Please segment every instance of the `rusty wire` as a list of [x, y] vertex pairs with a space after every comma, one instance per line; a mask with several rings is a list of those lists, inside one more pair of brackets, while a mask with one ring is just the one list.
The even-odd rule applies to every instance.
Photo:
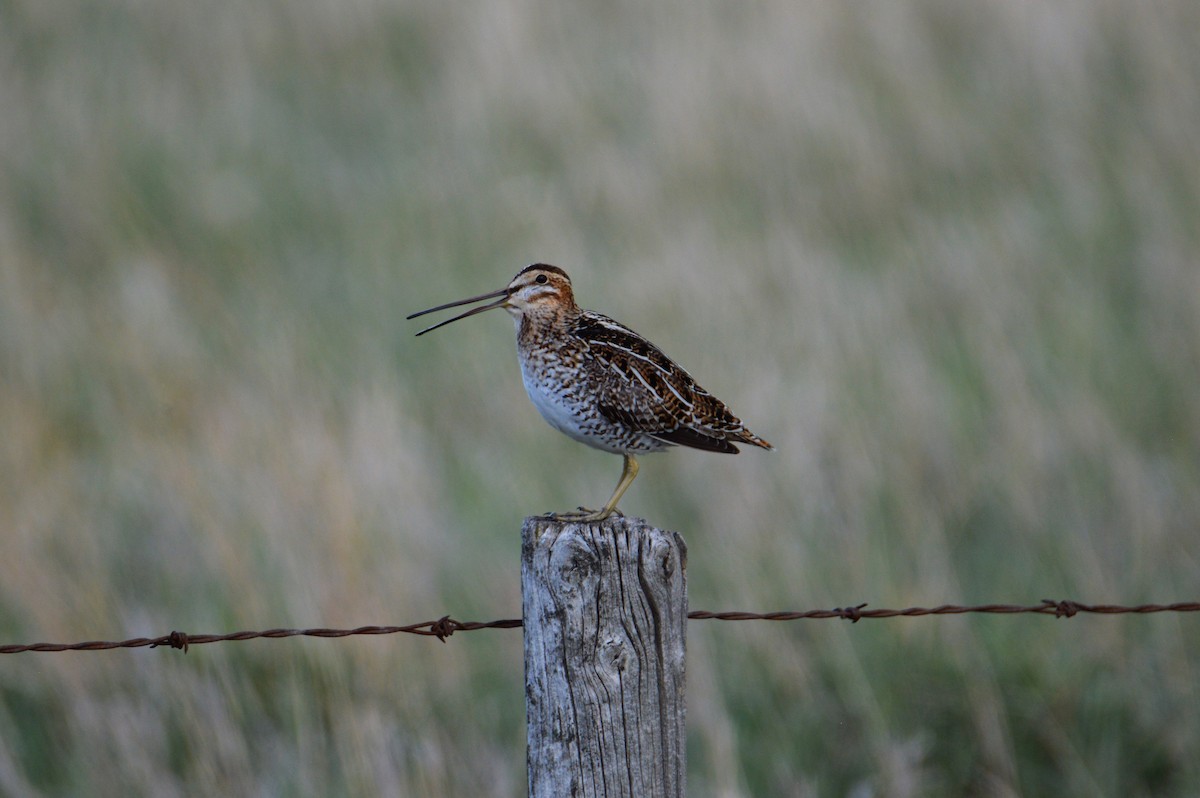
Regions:
[[855, 623], [863, 619], [875, 619], [975, 613], [990, 614], [1015, 614], [1028, 613], [1070, 618], [1080, 613], [1107, 614], [1143, 614], [1167, 612], [1200, 612], [1200, 602], [1184, 602], [1169, 604], [1147, 604], [1131, 606], [1101, 604], [1092, 605], [1066, 600], [1056, 601], [1044, 598], [1040, 604], [1028, 606], [1004, 604], [992, 604], [972, 606], [942, 605], [931, 607], [913, 607], [902, 609], [866, 609], [867, 604], [823, 610], [796, 612], [753, 613], [745, 612], [715, 612], [696, 611], [688, 614], [690, 619], [791, 621], [805, 619], [844, 619]]
[[177, 631], [155, 638], [136, 638], [120, 641], [90, 641], [68, 644], [39, 643], [26, 645], [0, 645], [0, 654], [21, 653], [26, 652], [89, 651], [130, 648], [166, 646], [186, 652], [191, 645], [265, 638], [274, 639], [302, 636], [326, 638], [338, 638], [359, 635], [384, 635], [402, 633], [436, 637], [443, 641], [457, 631], [472, 631], [489, 628], [513, 628], [522, 626], [520, 618], [485, 622], [462, 622], [443, 615], [441, 619], [402, 626], [365, 626], [349, 629], [312, 628], [308, 629], [293, 629], [279, 628], [260, 631], [243, 631], [219, 635], [209, 634], [192, 635]]
[[[278, 628], [260, 631], [241, 631], [232, 633], [191, 635], [177, 630], [157, 638], [136, 638], [120, 641], [89, 641], [67, 644], [39, 643], [23, 645], [0, 645], [0, 654], [31, 652], [85, 651], [164, 646], [187, 652], [191, 645], [266, 638], [275, 639], [301, 636], [327, 638], [339, 638], [358, 635], [385, 635], [403, 633], [435, 637], [443, 642], [454, 633], [487, 629], [521, 628], [522, 619], [506, 619], [483, 622], [463, 622], [444, 615], [441, 619], [402, 626], [364, 626], [351, 629], [331, 629], [327, 628], [293, 629]], [[990, 604], [973, 606], [945, 605], [899, 609], [866, 609], [867, 604], [819, 610], [759, 613], [735, 611], [723, 612], [695, 611], [689, 613], [688, 619], [735, 621], [751, 620], [786, 621], [817, 619], [844, 619], [856, 624], [859, 620], [975, 613], [988, 614], [1031, 614], [1052, 615], [1057, 618], [1070, 618], [1081, 613], [1109, 615], [1173, 612], [1200, 612], [1200, 602], [1182, 602], [1170, 604], [1146, 604], [1130, 606], [1104, 604], [1092, 605], [1066, 600], [1057, 601], [1045, 599], [1035, 605]]]

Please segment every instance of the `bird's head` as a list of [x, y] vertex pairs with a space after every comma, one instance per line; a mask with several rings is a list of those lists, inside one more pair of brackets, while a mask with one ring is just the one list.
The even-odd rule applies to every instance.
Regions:
[[513, 315], [518, 317], [528, 312], [535, 312], [541, 309], [574, 306], [574, 299], [570, 278], [561, 268], [546, 264], [534, 264], [525, 268], [514, 277], [507, 287], [507, 300], [503, 306]]
[[525, 315], [563, 308], [573, 308], [575, 304], [570, 278], [561, 268], [541, 263], [528, 266], [516, 275], [504, 289], [486, 294], [445, 304], [415, 313], [406, 318], [411, 319], [436, 311], [491, 299], [495, 301], [474, 308], [459, 315], [417, 332], [418, 336], [461, 319], [496, 308], [503, 308], [518, 319]]

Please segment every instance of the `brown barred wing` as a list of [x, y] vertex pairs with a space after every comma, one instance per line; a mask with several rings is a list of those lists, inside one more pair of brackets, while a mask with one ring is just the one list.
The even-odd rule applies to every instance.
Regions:
[[576, 323], [573, 334], [588, 344], [585, 368], [592, 371], [592, 380], [599, 390], [599, 410], [607, 419], [628, 429], [655, 437], [665, 442], [716, 452], [736, 453], [739, 449], [730, 441], [741, 439], [742, 424], [725, 405], [698, 386], [688, 373], [650, 342], [628, 328], [600, 314], [585, 312]]

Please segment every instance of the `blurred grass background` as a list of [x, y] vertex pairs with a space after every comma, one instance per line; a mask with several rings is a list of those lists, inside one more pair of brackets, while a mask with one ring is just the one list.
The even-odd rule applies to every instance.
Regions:
[[[519, 615], [519, 527], [523, 515], [604, 501], [620, 464], [546, 427], [523, 395], [509, 320], [490, 314], [416, 341], [407, 312], [500, 287], [528, 261], [554, 262], [572, 273], [581, 302], [645, 332], [780, 450], [728, 458], [683, 451], [648, 459], [622, 507], [687, 537], [693, 608], [770, 610], [1073, 598], [1116, 603], [1197, 599], [1200, 580], [1200, 7], [1195, 2], [682, 4], [401, 3], [24, 2], [0, 6], [0, 642], [58, 641], [289, 626], [407, 623], [443, 615], [482, 620]], [[1196, 795], [1200, 790], [1200, 632], [1193, 617], [981, 617], [784, 625], [693, 623], [689, 636], [689, 775], [691, 796]], [[225, 644], [176, 653], [25, 654], [0, 660], [0, 795], [523, 795], [524, 741], [520, 634], [482, 631], [441, 644], [411, 637]]]

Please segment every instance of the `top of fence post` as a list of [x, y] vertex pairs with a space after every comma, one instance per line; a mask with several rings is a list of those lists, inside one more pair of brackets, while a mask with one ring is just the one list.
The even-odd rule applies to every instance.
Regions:
[[569, 796], [626, 796], [630, 798], [681, 797], [685, 795], [685, 740], [686, 546], [679, 534], [655, 528], [642, 519], [614, 517], [595, 523], [560, 522], [544, 517], [526, 518], [522, 536], [522, 580], [528, 738], [529, 795], [533, 798]]

